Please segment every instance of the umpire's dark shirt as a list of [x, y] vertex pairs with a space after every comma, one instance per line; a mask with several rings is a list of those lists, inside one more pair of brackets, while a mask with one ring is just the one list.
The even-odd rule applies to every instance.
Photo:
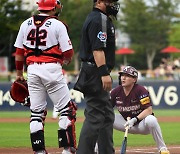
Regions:
[[106, 60], [106, 64], [110, 70], [112, 70], [114, 66], [115, 62], [115, 29], [113, 24], [110, 18], [106, 16], [107, 15], [100, 10], [96, 8], [93, 8], [92, 12], [88, 15], [84, 23], [82, 30], [82, 35], [80, 47], [80, 57], [82, 61], [85, 61], [94, 62], [93, 53], [94, 49], [95, 50], [101, 49], [104, 50]]

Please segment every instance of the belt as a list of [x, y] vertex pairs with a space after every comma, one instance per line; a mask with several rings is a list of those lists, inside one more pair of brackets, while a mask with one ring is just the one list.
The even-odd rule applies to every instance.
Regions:
[[61, 64], [58, 62], [31, 62], [27, 65], [37, 64], [42, 65], [40, 64], [45, 64], [52, 63]]
[[96, 63], [95, 62], [83, 61], [82, 64], [84, 64], [92, 66], [96, 66]]

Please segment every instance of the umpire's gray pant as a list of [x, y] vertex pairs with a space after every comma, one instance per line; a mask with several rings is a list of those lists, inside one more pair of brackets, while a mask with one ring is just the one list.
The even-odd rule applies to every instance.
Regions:
[[98, 139], [99, 153], [100, 154], [112, 154], [114, 153], [113, 144], [113, 131], [114, 113], [113, 108], [110, 102], [110, 100], [109, 93], [103, 90], [103, 91], [94, 96], [88, 94], [84, 95], [86, 103], [86, 107], [84, 112], [85, 116], [85, 120], [83, 124], [83, 126], [81, 130], [79, 142], [78, 147], [77, 154], [93, 154], [94, 152], [95, 145]]

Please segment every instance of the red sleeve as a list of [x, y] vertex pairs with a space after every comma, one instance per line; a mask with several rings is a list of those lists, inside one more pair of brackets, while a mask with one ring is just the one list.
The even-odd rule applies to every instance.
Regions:
[[[16, 69], [17, 70], [23, 70], [24, 61], [18, 60], [15, 61]], [[16, 48], [16, 55], [23, 56], [24, 56], [25, 50], [20, 48]]]
[[24, 56], [25, 50], [20, 48], [16, 48], [16, 55], [20, 55]]
[[63, 51], [63, 55], [64, 59], [71, 59], [74, 53], [74, 51], [75, 50], [72, 49], [68, 50], [64, 52]]

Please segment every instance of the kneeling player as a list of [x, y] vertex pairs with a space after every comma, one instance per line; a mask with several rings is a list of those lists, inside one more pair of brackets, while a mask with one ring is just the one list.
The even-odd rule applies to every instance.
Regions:
[[[156, 117], [154, 115], [152, 109], [152, 104], [150, 98], [149, 93], [143, 86], [136, 84], [138, 76], [138, 72], [137, 71], [134, 67], [130, 66], [126, 66], [123, 70], [124, 71], [119, 72], [119, 86], [118, 86], [111, 91], [111, 101], [113, 105], [117, 108], [120, 114], [115, 114], [115, 120], [113, 126], [116, 130], [123, 131], [125, 131], [125, 127], [128, 126], [130, 128], [128, 132], [132, 134], [141, 134], [143, 135], [152, 134], [153, 137], [156, 143], [158, 150], [160, 154], [169, 154], [169, 151], [168, 151], [163, 139], [160, 127]], [[128, 121], [126, 121], [127, 117], [128, 117], [132, 118]], [[96, 146], [96, 151], [98, 151]]]

